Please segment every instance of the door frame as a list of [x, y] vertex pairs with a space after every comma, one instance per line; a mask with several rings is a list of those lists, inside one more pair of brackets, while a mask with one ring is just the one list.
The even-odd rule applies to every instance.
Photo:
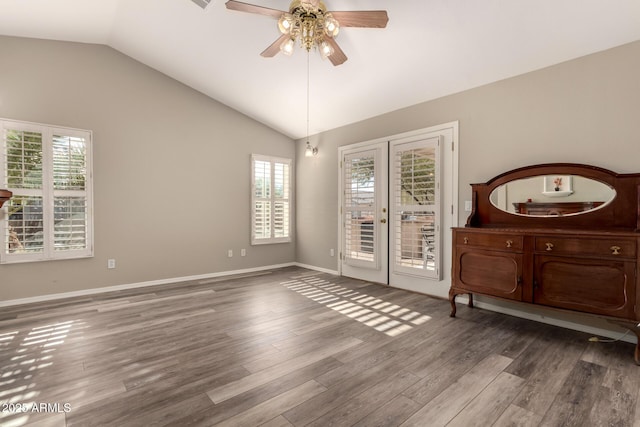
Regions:
[[[459, 121], [449, 122], [416, 130], [383, 137], [371, 140], [337, 147], [339, 151], [338, 162], [342, 161], [344, 151], [353, 148], [365, 147], [369, 145], [393, 140], [417, 137], [427, 134], [432, 134], [440, 131], [451, 133], [452, 141], [444, 141], [442, 161], [447, 163], [443, 164], [441, 178], [447, 194], [443, 194], [441, 204], [443, 215], [451, 215], [451, 226], [458, 226], [459, 199]], [[434, 281], [425, 289], [406, 288], [414, 291], [444, 298], [448, 298], [448, 291], [451, 281], [451, 257], [442, 256], [442, 273], [439, 281]], [[338, 205], [338, 242], [341, 251], [344, 246], [344, 229], [342, 225], [341, 200], [343, 172], [339, 166], [339, 181], [338, 194], [340, 199]], [[452, 251], [451, 233], [446, 229], [442, 229], [441, 253], [446, 254]], [[338, 259], [338, 274], [342, 276], [342, 259]], [[387, 260], [388, 266], [391, 261]]]

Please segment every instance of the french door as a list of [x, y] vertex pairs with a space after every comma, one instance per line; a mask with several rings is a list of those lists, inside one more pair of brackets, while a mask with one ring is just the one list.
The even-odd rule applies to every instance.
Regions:
[[341, 258], [343, 275], [380, 283], [388, 283], [388, 180], [387, 176], [388, 160], [388, 142], [378, 142], [347, 149], [342, 151], [341, 164], [342, 175], [341, 184], [341, 217], [343, 228]]
[[[451, 244], [444, 241], [442, 230], [450, 228], [454, 224], [453, 194], [445, 194], [444, 189], [450, 190], [457, 182], [443, 183], [443, 177], [449, 177], [453, 156], [452, 151], [444, 150], [445, 146], [453, 148], [453, 136], [457, 137], [457, 122], [451, 126], [395, 137], [388, 140], [367, 142], [340, 148], [340, 191], [341, 249], [340, 270], [342, 275], [413, 290], [436, 294], [441, 291], [425, 289], [425, 278], [435, 284], [441, 280], [443, 271], [451, 264], [441, 256]], [[443, 209], [444, 203], [451, 204], [451, 209]], [[443, 167], [446, 162], [450, 167]]]
[[442, 214], [440, 206], [441, 169], [440, 164], [442, 141], [440, 135], [390, 141], [390, 188], [391, 200], [390, 207], [392, 228], [390, 230], [390, 284], [400, 285], [424, 278], [439, 279], [441, 267], [441, 224]]

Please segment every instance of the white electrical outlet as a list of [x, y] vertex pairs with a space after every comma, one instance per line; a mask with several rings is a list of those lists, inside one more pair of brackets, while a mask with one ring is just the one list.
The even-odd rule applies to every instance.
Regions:
[[246, 249], [241, 249], [241, 255], [242, 257], [246, 256]]
[[108, 269], [115, 269], [116, 267], [116, 263], [115, 259], [108, 259], [108, 266], [107, 264]]
[[333, 257], [335, 256], [335, 252], [333, 248], [331, 249], [330, 250], [330, 256]]
[[234, 250], [230, 249], [228, 251], [228, 256], [229, 258], [233, 257], [233, 251]]
[[472, 201], [468, 200], [466, 200], [465, 203], [465, 211], [467, 212], [471, 212], [472, 210]]

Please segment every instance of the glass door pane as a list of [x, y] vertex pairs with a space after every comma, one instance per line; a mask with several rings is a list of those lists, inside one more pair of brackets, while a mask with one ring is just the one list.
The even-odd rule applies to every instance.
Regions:
[[432, 138], [417, 141], [394, 144], [392, 148], [391, 181], [392, 197], [392, 232], [393, 272], [397, 273], [437, 278], [439, 274], [439, 185], [439, 138]]

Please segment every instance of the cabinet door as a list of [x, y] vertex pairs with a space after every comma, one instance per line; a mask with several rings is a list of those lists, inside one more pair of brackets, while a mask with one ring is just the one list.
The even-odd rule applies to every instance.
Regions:
[[454, 268], [454, 287], [460, 290], [465, 290], [470, 292], [495, 296], [520, 301], [522, 300], [522, 254], [458, 247]]
[[591, 313], [624, 318], [634, 318], [635, 286], [635, 262], [622, 260], [611, 260], [587, 259], [553, 256], [536, 255], [534, 262], [534, 303]]

